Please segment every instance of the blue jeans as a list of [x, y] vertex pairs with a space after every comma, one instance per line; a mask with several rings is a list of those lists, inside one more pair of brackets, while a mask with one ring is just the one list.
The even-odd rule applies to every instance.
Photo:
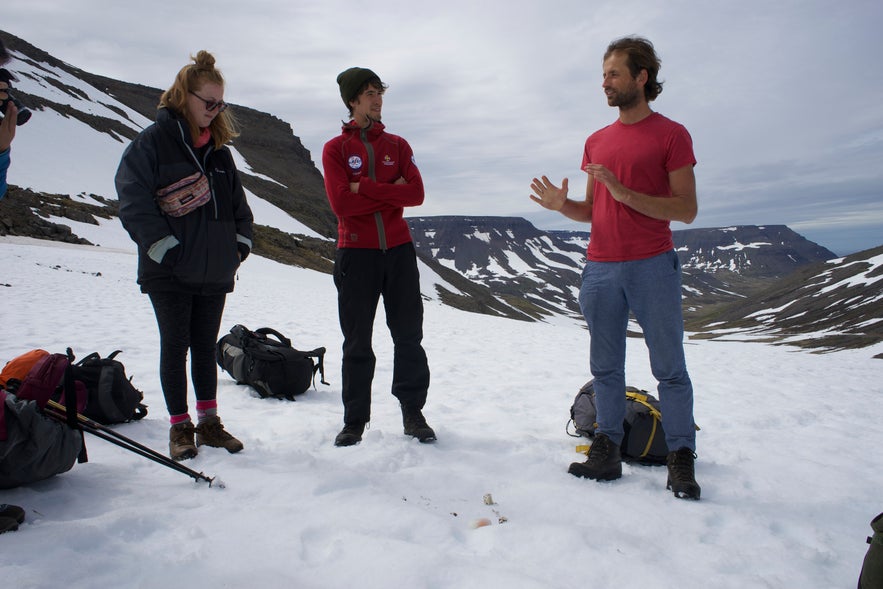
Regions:
[[676, 252], [671, 250], [651, 258], [624, 262], [587, 262], [582, 274], [579, 304], [590, 331], [590, 365], [596, 397], [598, 431], [605, 434], [616, 444], [622, 444], [625, 413], [625, 376], [626, 336], [630, 309], [642, 328], [650, 359], [651, 370], [658, 383], [658, 391], [667, 446], [672, 451], [685, 447], [695, 452], [695, 426], [693, 418], [693, 391], [684, 356], [680, 263]]

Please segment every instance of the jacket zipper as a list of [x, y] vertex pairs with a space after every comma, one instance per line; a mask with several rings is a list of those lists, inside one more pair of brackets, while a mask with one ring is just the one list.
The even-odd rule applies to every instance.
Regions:
[[179, 120], [178, 122], [178, 127], [184, 146], [201, 173], [202, 173], [207, 177], [212, 197], [211, 201], [214, 209], [215, 219], [218, 219], [218, 206], [213, 187], [213, 176], [206, 173], [208, 157], [213, 150], [211, 146], [206, 152], [203, 163], [201, 163], [187, 141], [183, 126]]
[[[368, 160], [368, 171], [370, 179], [376, 182], [375, 163], [375, 156], [373, 147], [368, 140], [367, 136], [367, 132], [371, 125], [360, 130], [360, 137], [366, 149]], [[374, 214], [375, 223], [377, 228], [380, 251], [387, 252], [387, 244], [383, 219], [380, 211], [376, 211]]]

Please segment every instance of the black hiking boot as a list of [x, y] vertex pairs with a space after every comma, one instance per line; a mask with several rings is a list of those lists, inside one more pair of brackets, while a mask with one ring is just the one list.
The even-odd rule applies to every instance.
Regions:
[[356, 445], [361, 441], [365, 427], [365, 423], [347, 423], [336, 437], [334, 443], [335, 446], [342, 447]]
[[699, 500], [701, 491], [700, 487], [695, 480], [694, 469], [694, 462], [696, 455], [689, 448], [683, 447], [667, 455], [667, 467], [668, 471], [667, 488], [672, 491], [677, 498]]
[[18, 506], [7, 504], [2, 504], [0, 507], [0, 533], [4, 533], [10, 531], [14, 531], [18, 530], [20, 524], [24, 522], [25, 516], [25, 510]]
[[17, 505], [5, 504], [0, 504], [0, 517], [4, 517], [13, 519], [20, 524], [24, 522], [25, 518], [25, 510]]
[[601, 481], [608, 481], [620, 478], [622, 474], [622, 463], [619, 446], [611, 441], [607, 435], [598, 433], [594, 438], [589, 450], [587, 460], [582, 463], [572, 463], [567, 471], [574, 476]]
[[402, 407], [404, 434], [418, 439], [420, 443], [428, 443], [436, 441], [436, 435], [433, 429], [427, 423], [420, 409], [413, 409]]
[[191, 421], [186, 421], [170, 426], [170, 440], [169, 445], [171, 458], [176, 461], [194, 458], [198, 452], [194, 439], [196, 430]]

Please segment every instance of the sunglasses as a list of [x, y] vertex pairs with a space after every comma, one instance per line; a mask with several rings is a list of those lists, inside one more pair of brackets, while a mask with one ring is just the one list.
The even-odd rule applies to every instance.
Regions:
[[205, 103], [205, 106], [208, 111], [212, 111], [218, 109], [219, 113], [224, 111], [228, 108], [228, 104], [222, 101], [207, 100], [201, 97], [194, 92], [190, 91], [189, 93], [196, 97], [200, 100]]

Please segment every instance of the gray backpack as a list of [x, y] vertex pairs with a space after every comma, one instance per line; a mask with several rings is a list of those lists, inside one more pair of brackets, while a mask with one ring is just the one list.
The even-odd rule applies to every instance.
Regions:
[[0, 436], [0, 489], [11, 488], [36, 482], [70, 470], [78, 458], [83, 446], [81, 432], [42, 414], [36, 401], [19, 399], [13, 394], [0, 389], [0, 401], [3, 405], [0, 416], [4, 421], [4, 435]]
[[[625, 390], [626, 402], [626, 413], [624, 423], [624, 437], [620, 448], [623, 459], [627, 462], [634, 462], [646, 464], [665, 464], [668, 451], [665, 441], [665, 435], [662, 427], [659, 401], [646, 391], [628, 385]], [[595, 395], [592, 379], [580, 389], [570, 410], [570, 420], [566, 427], [566, 432], [573, 437], [593, 438], [597, 427], [596, 418]]]

